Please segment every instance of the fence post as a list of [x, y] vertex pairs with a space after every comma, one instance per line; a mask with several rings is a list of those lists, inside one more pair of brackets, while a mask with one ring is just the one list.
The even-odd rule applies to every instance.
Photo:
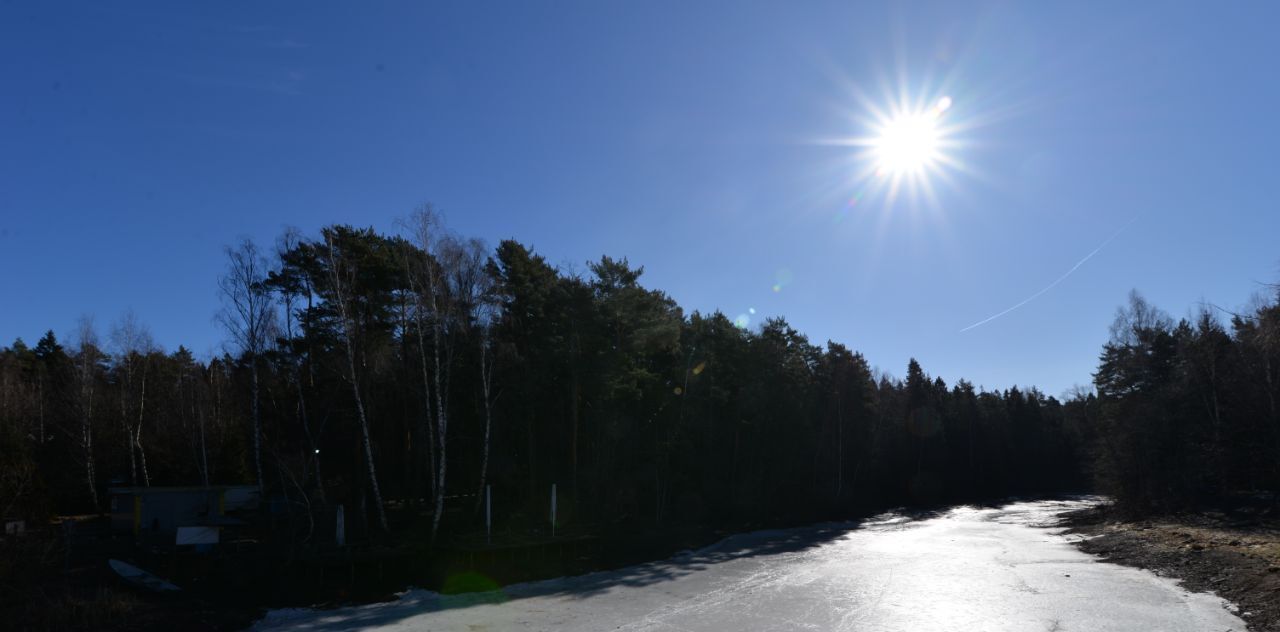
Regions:
[[339, 504], [336, 508], [336, 525], [335, 540], [337, 545], [341, 547], [345, 545], [345, 514], [343, 505]]

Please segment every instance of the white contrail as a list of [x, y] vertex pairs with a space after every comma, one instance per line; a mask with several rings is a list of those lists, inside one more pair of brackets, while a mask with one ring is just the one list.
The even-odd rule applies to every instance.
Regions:
[[988, 323], [1025, 305], [1052, 289], [1063, 281], [1104, 248], [1133, 223], [1137, 220], [1139, 216], [1135, 216], [1100, 245], [1085, 256], [1063, 274], [1051, 283], [1029, 297], [1006, 309], [987, 318], [970, 325], [960, 330], [962, 333]]

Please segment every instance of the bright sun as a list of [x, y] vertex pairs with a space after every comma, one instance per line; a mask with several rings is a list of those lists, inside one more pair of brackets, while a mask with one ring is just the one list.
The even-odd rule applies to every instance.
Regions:
[[945, 96], [933, 107], [921, 112], [899, 112], [880, 126], [872, 146], [877, 164], [877, 173], [890, 176], [918, 174], [931, 167], [941, 158], [939, 146], [942, 135], [939, 126], [939, 117], [951, 106], [951, 99]]
[[970, 121], [956, 120], [951, 96], [937, 96], [917, 100], [908, 98], [908, 91], [903, 89], [898, 99], [892, 99], [884, 106], [879, 106], [861, 95], [864, 110], [849, 117], [866, 135], [841, 138], [825, 142], [836, 146], [856, 148], [856, 152], [843, 158], [838, 168], [853, 167], [841, 185], [853, 188], [847, 208], [851, 207], [866, 195], [874, 194], [892, 206], [901, 194], [907, 194], [911, 201], [921, 200], [937, 209], [937, 185], [954, 186], [953, 173], [973, 173], [956, 153], [972, 143], [962, 135], [974, 124]]

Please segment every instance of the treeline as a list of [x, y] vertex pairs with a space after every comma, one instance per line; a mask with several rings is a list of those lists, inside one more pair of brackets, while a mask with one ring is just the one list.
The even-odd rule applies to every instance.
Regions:
[[1269, 495], [1273, 506], [1280, 491], [1280, 306], [1275, 300], [1260, 300], [1246, 313], [1232, 314], [1225, 325], [1212, 307], [1203, 307], [1193, 316], [1175, 322], [1135, 293], [1117, 315], [1096, 376], [1099, 439], [1094, 460], [1099, 485], [1126, 511], [1137, 513], [1177, 511], [1238, 494]]
[[[779, 317], [747, 330], [719, 313], [686, 313], [665, 293], [640, 285], [642, 268], [604, 256], [581, 275], [562, 271], [514, 240], [493, 248], [450, 234], [430, 210], [414, 216], [397, 235], [334, 225], [309, 238], [287, 231], [270, 253], [246, 242], [228, 250], [228, 268], [220, 284], [231, 351], [207, 361], [160, 349], [132, 314], [119, 319], [102, 338], [87, 318], [64, 344], [51, 332], [32, 347], [18, 341], [0, 351], [0, 509], [7, 516], [102, 511], [106, 486], [254, 483], [295, 510], [341, 502], [375, 534], [409, 525], [432, 537], [478, 530], [481, 489], [493, 486], [495, 531], [527, 534], [546, 529], [549, 486], [558, 486], [560, 528], [588, 531], [785, 522], [846, 515], [874, 507], [976, 499], [1086, 487], [1084, 455], [1091, 442], [1097, 401], [1084, 396], [1065, 403], [1031, 388], [994, 392], [930, 377], [913, 359], [901, 380], [876, 372], [863, 356], [836, 342], [816, 345]], [[1112, 379], [1099, 377], [1104, 411], [1132, 405]], [[1225, 458], [1212, 461], [1238, 475], [1256, 471]], [[1255, 411], [1241, 404], [1223, 417]]]

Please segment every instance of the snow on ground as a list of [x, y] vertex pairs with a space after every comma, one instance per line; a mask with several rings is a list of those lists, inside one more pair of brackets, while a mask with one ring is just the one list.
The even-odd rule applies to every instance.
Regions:
[[1188, 593], [1172, 581], [1146, 571], [1104, 563], [1075, 549], [1066, 537], [1047, 527], [1056, 513], [1084, 506], [1089, 500], [1017, 502], [997, 509], [964, 507], [929, 516], [886, 515], [858, 524], [833, 524], [733, 536], [713, 546], [666, 560], [613, 571], [513, 585], [496, 592], [454, 596], [412, 589], [393, 602], [328, 610], [290, 609], [272, 611], [254, 627], [258, 630], [486, 631], [491, 630], [644, 631], [863, 630], [885, 632], [978, 631], [1231, 631], [1244, 632], [1246, 626], [1214, 595]]

